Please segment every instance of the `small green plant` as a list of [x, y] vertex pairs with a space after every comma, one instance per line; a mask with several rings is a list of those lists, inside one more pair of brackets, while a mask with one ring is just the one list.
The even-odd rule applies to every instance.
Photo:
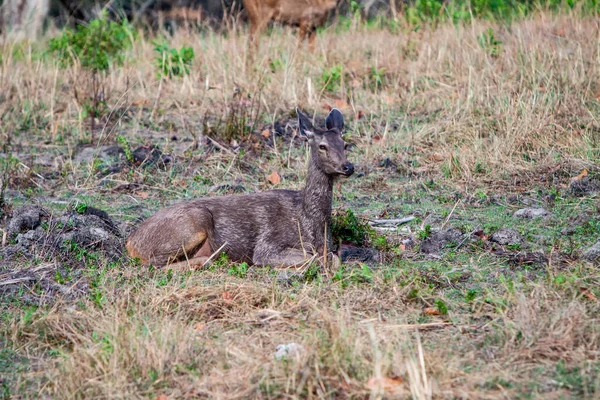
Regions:
[[76, 30], [67, 29], [59, 36], [50, 40], [48, 46], [49, 53], [55, 56], [63, 67], [73, 65], [77, 60], [83, 68], [96, 72], [107, 71], [112, 65], [121, 66], [124, 61], [124, 51], [131, 47], [134, 38], [136, 33], [125, 19], [120, 23], [109, 21], [105, 11], [99, 18], [90, 21], [88, 25], [79, 25]]
[[270, 61], [269, 62], [269, 67], [272, 73], [276, 73], [278, 71], [283, 70], [284, 65], [282, 60], [278, 58]]
[[385, 68], [378, 68], [375, 66], [373, 66], [370, 72], [370, 85], [372, 90], [376, 91], [380, 89], [385, 86], [386, 82], [386, 75]]
[[445, 315], [448, 314], [448, 308], [446, 304], [443, 300], [439, 299], [435, 302], [437, 309], [441, 315]]
[[417, 233], [417, 237], [421, 240], [424, 240], [430, 237], [432, 232], [431, 229], [431, 225], [427, 224], [423, 227], [425, 228]]
[[363, 245], [366, 240], [368, 239], [371, 229], [368, 225], [357, 218], [351, 210], [346, 210], [346, 211], [333, 216], [331, 227], [332, 235], [336, 241], [340, 240], [357, 244], [358, 245]]
[[85, 202], [79, 202], [75, 205], [74, 209], [77, 214], [85, 214], [87, 210], [88, 206]]
[[75, 89], [75, 98], [80, 101], [83, 109], [82, 118], [90, 117], [92, 122], [92, 133], [94, 129], [95, 119], [105, 115], [109, 108], [106, 102], [107, 92], [103, 85], [105, 74], [111, 67], [124, 65], [125, 51], [131, 47], [136, 33], [125, 19], [120, 23], [109, 20], [105, 11], [99, 18], [90, 21], [88, 25], [80, 25], [75, 29], [65, 29], [61, 35], [50, 40], [48, 46], [48, 53], [54, 56], [58, 61], [61, 67], [67, 67], [77, 63], [84, 69], [91, 73], [91, 82], [86, 90], [92, 92], [91, 103], [83, 99], [79, 99], [77, 89]]
[[363, 264], [360, 268], [354, 268], [348, 269], [343, 265], [337, 270], [332, 279], [336, 281], [340, 282], [342, 287], [345, 288], [351, 283], [368, 283], [372, 281], [373, 277], [373, 272], [367, 265]]
[[166, 274], [160, 277], [157, 282], [156, 285], [160, 287], [165, 286], [172, 280], [173, 276], [173, 271], [172, 269], [168, 269]]
[[501, 47], [502, 42], [496, 39], [493, 29], [491, 27], [487, 30], [478, 37], [478, 42], [481, 48], [485, 50], [489, 55], [493, 57], [497, 57], [500, 53]]
[[125, 154], [127, 160], [132, 164], [134, 163], [134, 159], [133, 152], [131, 149], [131, 147], [127, 138], [119, 134], [116, 138], [117, 143], [119, 143], [122, 147]]
[[329, 92], [333, 92], [337, 91], [340, 86], [342, 82], [343, 74], [343, 67], [338, 64], [322, 72], [322, 74], [320, 79], [323, 90]]
[[243, 262], [238, 264], [236, 263], [232, 264], [228, 270], [229, 271], [227, 271], [229, 275], [236, 276], [240, 278], [244, 278], [246, 277], [249, 266], [246, 262]]
[[194, 58], [194, 50], [190, 47], [185, 46], [178, 49], [169, 47], [168, 43], [164, 39], [154, 41], [154, 50], [157, 55], [155, 59], [155, 65], [158, 71], [158, 76], [170, 78], [177, 77], [182, 77], [185, 75], [189, 75], [191, 64]]

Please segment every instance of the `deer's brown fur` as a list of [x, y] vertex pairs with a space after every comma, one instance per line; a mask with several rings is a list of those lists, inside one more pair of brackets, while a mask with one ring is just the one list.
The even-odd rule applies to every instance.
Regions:
[[316, 129], [304, 114], [298, 111], [299, 131], [309, 142], [311, 153], [305, 187], [301, 191], [275, 190], [252, 194], [204, 198], [178, 203], [160, 211], [142, 223], [129, 238], [126, 245], [130, 256], [141, 259], [142, 263], [163, 266], [177, 261], [181, 265], [201, 265], [216, 251], [221, 247], [231, 260], [259, 265], [284, 266], [298, 266], [314, 255], [321, 255], [324, 249], [331, 249], [330, 229], [332, 206], [332, 192], [334, 179], [339, 176], [351, 176], [355, 167], [346, 159], [345, 143], [342, 137], [343, 115], [334, 108], [326, 119], [326, 129]]
[[329, 12], [336, 7], [336, 0], [243, 0], [244, 7], [248, 15], [251, 25], [250, 38], [256, 46], [258, 42], [258, 37], [272, 20], [294, 26], [298, 26], [299, 30], [298, 34], [300, 43], [308, 35], [310, 48], [313, 49], [316, 32], [316, 28], [324, 24]]

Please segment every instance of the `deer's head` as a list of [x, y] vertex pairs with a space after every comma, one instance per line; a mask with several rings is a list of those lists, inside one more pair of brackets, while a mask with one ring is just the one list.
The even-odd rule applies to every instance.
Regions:
[[347, 160], [346, 151], [346, 144], [342, 137], [342, 132], [344, 125], [344, 120], [340, 111], [336, 109], [332, 110], [326, 119], [326, 129], [315, 128], [308, 117], [297, 109], [296, 110], [299, 122], [299, 129], [300, 135], [307, 138], [313, 155], [313, 160], [317, 163], [317, 167], [326, 174], [332, 176], [349, 176], [353, 174], [354, 170], [354, 165]]

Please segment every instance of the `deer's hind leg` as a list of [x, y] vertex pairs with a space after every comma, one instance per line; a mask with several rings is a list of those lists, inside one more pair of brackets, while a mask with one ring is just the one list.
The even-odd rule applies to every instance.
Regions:
[[269, 266], [278, 268], [295, 267], [301, 266], [311, 259], [310, 255], [299, 249], [289, 248], [282, 251], [255, 251], [252, 264], [262, 266]]
[[201, 207], [194, 207], [184, 204], [162, 210], [145, 221], [141, 225], [128, 239], [126, 246], [131, 257], [139, 258], [144, 265], [150, 264], [160, 267], [179, 261], [188, 265], [202, 265], [212, 253], [213, 225], [212, 215], [208, 209]]

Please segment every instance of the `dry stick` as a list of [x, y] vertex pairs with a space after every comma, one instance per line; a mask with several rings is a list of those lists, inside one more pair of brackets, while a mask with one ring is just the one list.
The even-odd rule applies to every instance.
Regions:
[[19, 278], [11, 279], [0, 282], [0, 286], [8, 285], [21, 282], [35, 280], [37, 279], [33, 277], [21, 277], [23, 278]]
[[224, 241], [223, 245], [222, 245], [203, 263], [203, 266], [206, 266], [221, 250], [229, 243], [225, 242]]
[[410, 329], [417, 329], [415, 330], [423, 329], [427, 329], [439, 327], [454, 326], [454, 324], [449, 322], [431, 322], [433, 323], [415, 324], [407, 324], [387, 325], [383, 325], [383, 327], [387, 328]]
[[7, 231], [2, 229], [1, 232], [2, 230], [2, 239], [1, 246], [4, 247], [5, 247], [7, 238]]
[[442, 231], [446, 225], [447, 224], [455, 209], [461, 200], [460, 198], [455, 204], [453, 208], [447, 217], [444, 223], [442, 224], [441, 229]]
[[423, 381], [424, 383], [424, 387], [428, 392], [428, 386], [427, 377], [425, 369], [423, 351], [419, 333], [417, 329], [416, 333], [418, 348], [419, 361], [420, 363]]

